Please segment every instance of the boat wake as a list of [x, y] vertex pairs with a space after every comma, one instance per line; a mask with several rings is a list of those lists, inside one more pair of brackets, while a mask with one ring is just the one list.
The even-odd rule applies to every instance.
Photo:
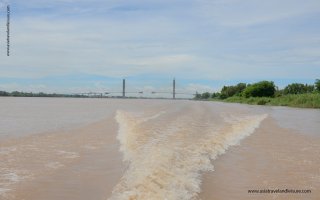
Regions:
[[[131, 199], [147, 200], [154, 199], [182, 200], [196, 199], [201, 189], [201, 176], [202, 172], [214, 170], [212, 160], [216, 159], [218, 155], [223, 154], [230, 146], [238, 144], [240, 140], [253, 133], [254, 131], [267, 116], [266, 114], [246, 116], [240, 115], [225, 115], [213, 116], [208, 110], [195, 108], [197, 109], [166, 111], [158, 112], [145, 117], [143, 113], [131, 113], [123, 111], [117, 111], [116, 118], [119, 125], [118, 138], [120, 145], [120, 150], [124, 156], [124, 161], [128, 164], [128, 168], [120, 181], [115, 187], [109, 200], [120, 200]], [[211, 121], [218, 117], [220, 120], [219, 124]]]

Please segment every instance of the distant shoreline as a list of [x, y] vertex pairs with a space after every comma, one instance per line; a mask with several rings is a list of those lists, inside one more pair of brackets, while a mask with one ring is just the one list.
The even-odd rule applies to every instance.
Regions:
[[0, 95], [0, 98], [6, 98], [6, 97], [10, 98], [14, 97], [15, 98], [68, 98], [89, 99], [148, 99], [153, 100], [151, 99], [164, 100], [196, 100], [192, 98], [178, 98], [172, 99], [174, 98], [156, 97], [134, 97], [110, 96], [78, 96], [68, 95], [64, 95], [58, 96], [60, 95], [52, 96], [48, 95], [48, 96], [11, 96], [4, 96]]
[[59, 94], [53, 93], [49, 94], [40, 92], [40, 93], [13, 92], [8, 92], [0, 91], [0, 97], [27, 97], [50, 98], [82, 98], [89, 99], [87, 98], [104, 99], [152, 99], [175, 100], [189, 100], [212, 101], [230, 103], [238, 103], [252, 105], [260, 105], [279, 106], [283, 106], [299, 108], [307, 108], [320, 109], [320, 93], [291, 94], [284, 95], [275, 97], [251, 97], [247, 98], [242, 96], [235, 95], [227, 98], [222, 99], [218, 97], [212, 98], [203, 99], [199, 98], [176, 98], [176, 99], [160, 97], [129, 97], [115, 96], [93, 95], [66, 94]]

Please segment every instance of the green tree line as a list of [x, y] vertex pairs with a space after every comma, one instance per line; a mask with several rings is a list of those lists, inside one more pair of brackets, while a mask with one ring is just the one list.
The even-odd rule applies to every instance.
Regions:
[[272, 98], [287, 95], [301, 94], [316, 93], [320, 93], [320, 81], [318, 78], [313, 85], [304, 84], [300, 83], [294, 83], [287, 85], [284, 89], [280, 89], [271, 81], [261, 81], [253, 84], [239, 83], [237, 85], [227, 86], [223, 87], [220, 92], [211, 93], [207, 92], [201, 94], [199, 93], [196, 94], [195, 99], [210, 99], [210, 98], [223, 100], [232, 97], [241, 97], [245, 98], [258, 97], [268, 97]]

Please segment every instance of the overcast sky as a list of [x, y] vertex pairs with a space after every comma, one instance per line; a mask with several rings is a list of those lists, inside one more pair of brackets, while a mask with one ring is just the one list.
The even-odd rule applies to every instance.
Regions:
[[[218, 90], [223, 86], [243, 81], [252, 82], [266, 79], [275, 81], [280, 86], [293, 82], [313, 83], [315, 79], [320, 77], [320, 0], [314, 0], [136, 0], [20, 0], [0, 1], [0, 90], [14, 90], [56, 92], [118, 91], [121, 87], [121, 78], [127, 78], [129, 90], [136, 91], [169, 91], [173, 77], [177, 78], [178, 91], [189, 93]], [[6, 56], [6, 13], [5, 2], [10, 2], [12, 12], [11, 21], [11, 57]]]

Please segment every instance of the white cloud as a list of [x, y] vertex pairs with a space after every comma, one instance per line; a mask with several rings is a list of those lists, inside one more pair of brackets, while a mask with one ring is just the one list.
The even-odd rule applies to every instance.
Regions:
[[[267, 1], [243, 0], [214, 0], [180, 1], [158, 0], [154, 1], [140, 0], [132, 2], [115, 0], [109, 1], [62, 0], [56, 1], [32, 0], [28, 1], [18, 0], [14, 2], [18, 9], [13, 14], [11, 35], [12, 53], [10, 57], [5, 57], [5, 49], [0, 40], [0, 77], [38, 78], [78, 73], [91, 74], [97, 74], [110, 77], [127, 77], [138, 76], [142, 74], [155, 74], [164, 77], [178, 77], [190, 79], [190, 90], [206, 91], [210, 87], [191, 81], [196, 79], [223, 80], [227, 79], [285, 77], [314, 78], [320, 76], [320, 70], [315, 70], [319, 65], [320, 61], [319, 50], [320, 39], [317, 34], [319, 28], [315, 22], [320, 10], [320, 2], [316, 0], [301, 1], [297, 0]], [[0, 37], [5, 39], [4, 21], [4, 17], [0, 22]], [[97, 83], [90, 88], [96, 89], [101, 86]], [[300, 24], [306, 25], [301, 29]]]
[[301, 2], [300, 0], [270, 0], [266, 1], [248, 0], [220, 0], [216, 1], [206, 0], [199, 0], [200, 4], [199, 4], [201, 15], [205, 14], [208, 20], [214, 23], [219, 24], [225, 26], [238, 27], [242, 27], [255, 25], [263, 23], [273, 22], [279, 20], [297, 16], [307, 14], [320, 12], [320, 2], [317, 0], [309, 0]]

